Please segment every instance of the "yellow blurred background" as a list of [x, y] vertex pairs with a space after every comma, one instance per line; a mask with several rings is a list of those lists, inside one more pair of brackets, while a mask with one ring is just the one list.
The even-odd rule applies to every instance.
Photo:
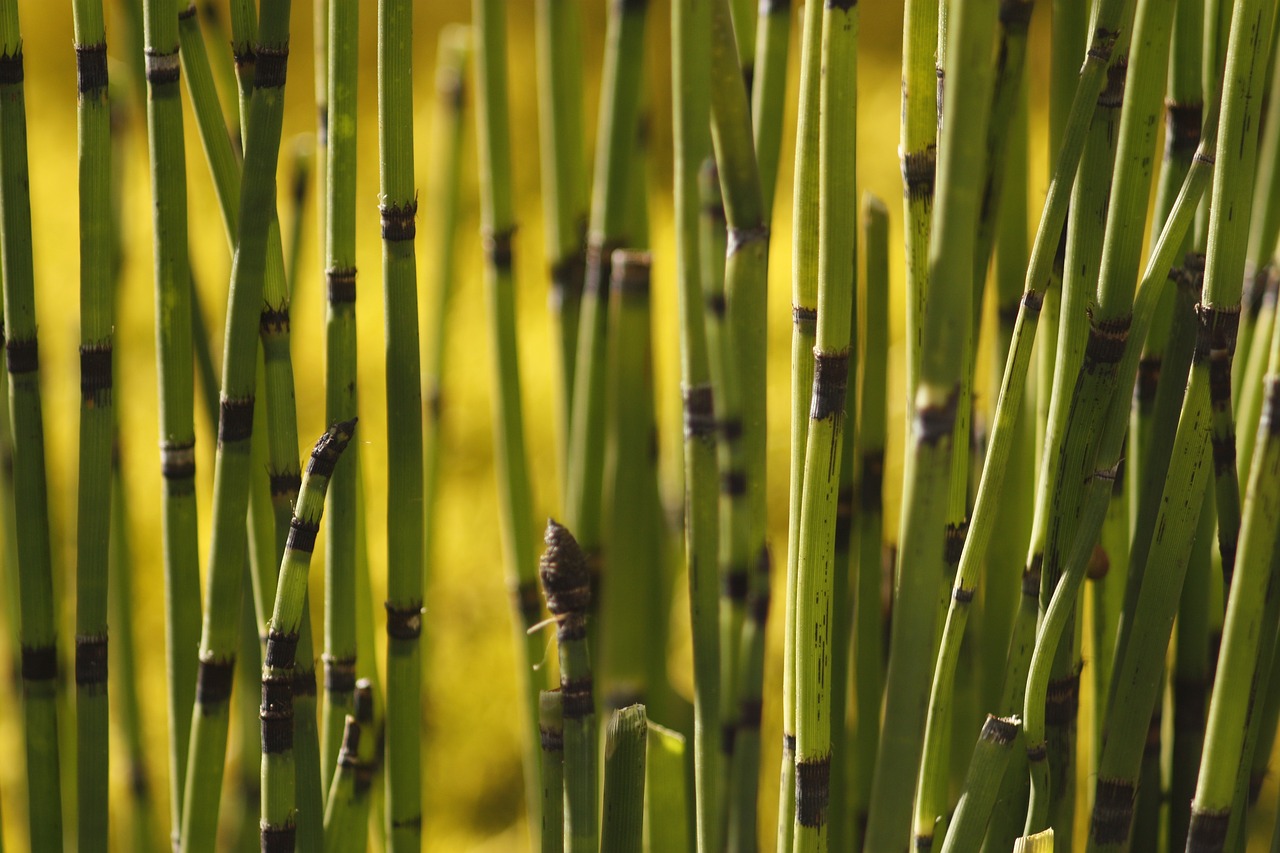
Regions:
[[[426, 605], [424, 732], [425, 846], [432, 850], [509, 850], [525, 846], [514, 655], [501, 564], [492, 456], [487, 324], [481, 300], [473, 119], [468, 106], [456, 294], [448, 319], [441, 493]], [[65, 659], [71, 645], [78, 382], [76, 91], [70, 3], [22, 0], [37, 292], [55, 562], [62, 594], [60, 647]], [[132, 103], [128, 123], [117, 132], [127, 152], [122, 223], [126, 254], [117, 316], [118, 405], [135, 564], [134, 621], [157, 815], [167, 816], [162, 587], [150, 200], [144, 118]], [[521, 367], [528, 446], [539, 518], [560, 511], [554, 473], [554, 393], [539, 199], [532, 3], [508, 6], [510, 106], [519, 231], [516, 246]], [[375, 3], [360, 3], [359, 316], [362, 448], [376, 598], [385, 579], [385, 426], [377, 155]], [[647, 100], [651, 124], [650, 200], [653, 221], [655, 377], [668, 503], [677, 499], [680, 421], [671, 210], [669, 4], [656, 1], [649, 6]], [[860, 66], [859, 182], [890, 205], [892, 280], [901, 281], [901, 187], [897, 156], [901, 3], [863, 3]], [[769, 456], [771, 538], [776, 551], [785, 542], [788, 380], [791, 137], [785, 133], [773, 235], [770, 287]], [[305, 211], [301, 271], [293, 286], [293, 349], [301, 441], [308, 443], [323, 430], [323, 284], [313, 195]], [[191, 254], [202, 303], [218, 343], [230, 257], [189, 105], [186, 118]], [[467, 21], [471, 11], [464, 0], [415, 4], [416, 155], [421, 197], [428, 200], [437, 33], [445, 23]], [[16, 683], [12, 672], [0, 692], [0, 755], [0, 805], [8, 849], [25, 850], [24, 770]], [[287, 187], [289, 139], [315, 131], [312, 4], [295, 2], [280, 186]], [[778, 572], [770, 632], [762, 765], [762, 832], [770, 833], [777, 786], [782, 580]], [[582, 3], [587, 61], [585, 72], [588, 136], [593, 136], [606, 2]], [[439, 244], [435, 213], [423, 204], [418, 241], [423, 330], [432, 327], [433, 257]], [[197, 414], [202, 555], [207, 554], [213, 442], [206, 419]], [[122, 0], [109, 0], [108, 40], [113, 72], [125, 69]], [[1042, 123], [1033, 120], [1031, 197], [1037, 213], [1045, 185]], [[894, 291], [890, 389], [901, 388], [901, 293]], [[803, 9], [795, 7], [786, 127], [794, 127], [798, 23]], [[891, 425], [887, 482], [895, 492], [900, 478], [901, 428]], [[688, 693], [688, 641], [674, 644], [671, 677]], [[127, 783], [122, 748], [113, 752], [112, 797], [123, 804]], [[1043, 91], [1047, 50], [1031, 51], [1033, 92]], [[70, 739], [63, 748], [63, 787], [74, 781]], [[891, 424], [901, 424], [901, 394], [891, 389]], [[112, 827], [116, 849], [126, 849], [124, 820]], [[281, 219], [287, 230], [296, 213], [281, 194]], [[319, 560], [313, 570], [312, 602], [321, 603]], [[890, 495], [886, 530], [896, 531], [896, 498]], [[677, 595], [672, 624], [685, 622], [684, 598]], [[1047, 7], [1036, 22], [1034, 38], [1043, 46]], [[72, 728], [71, 716], [59, 719], [64, 734]], [[210, 50], [230, 50], [211, 39]]]

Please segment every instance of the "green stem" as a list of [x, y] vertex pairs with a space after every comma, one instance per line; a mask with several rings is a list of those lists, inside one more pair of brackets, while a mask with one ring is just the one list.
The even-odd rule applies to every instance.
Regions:
[[693, 825], [689, 822], [685, 739], [681, 734], [649, 721], [646, 763], [646, 819], [645, 831], [649, 849], [685, 853], [692, 852]]
[[943, 853], [976, 849], [980, 843], [996, 803], [1002, 780], [1020, 729], [1018, 718], [1000, 718], [989, 714], [982, 728], [970, 762], [964, 789], [942, 844]]
[[564, 758], [563, 695], [559, 690], [551, 691], [542, 690], [539, 696], [539, 716], [541, 787], [541, 811], [540, 850], [544, 853], [562, 853], [564, 845]]
[[638, 853], [642, 850], [646, 760], [647, 718], [644, 704], [635, 704], [612, 713], [605, 738], [603, 813], [601, 832], [601, 849], [621, 853]]

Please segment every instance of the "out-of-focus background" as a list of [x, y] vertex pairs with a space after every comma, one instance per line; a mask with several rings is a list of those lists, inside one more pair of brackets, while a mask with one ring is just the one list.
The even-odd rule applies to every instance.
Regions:
[[[501, 564], [491, 441], [489, 346], [481, 293], [473, 119], [468, 103], [456, 296], [450, 309], [444, 399], [442, 484], [426, 604], [424, 732], [425, 845], [432, 850], [509, 850], [525, 845], [514, 656]], [[55, 563], [60, 585], [62, 674], [69, 686], [72, 630], [78, 391], [78, 279], [75, 62], [70, 3], [22, 0], [36, 280]], [[128, 120], [115, 131], [125, 154], [122, 221], [125, 255], [117, 321], [118, 407], [135, 564], [133, 632], [139, 641], [141, 686], [157, 815], [167, 815], [167, 725], [164, 713], [163, 601], [150, 200], [144, 117], [131, 87], [117, 89], [129, 101]], [[554, 399], [539, 188], [532, 5], [521, 2], [508, 5], [510, 109], [519, 230], [516, 245], [521, 378], [537, 511], [542, 516], [559, 513], [554, 454]], [[360, 378], [362, 447], [376, 601], [385, 580], [385, 426], [376, 105], [376, 3], [360, 3], [361, 56], [358, 201]], [[649, 6], [647, 86], [654, 283], [655, 388], [660, 416], [662, 465], [669, 503], [678, 502], [679, 399], [671, 198], [669, 3]], [[880, 195], [892, 210], [891, 262], [894, 281], [901, 281], [901, 186], [897, 156], [902, 9], [897, 1], [862, 5], [858, 168], [860, 188]], [[785, 539], [791, 189], [792, 135], [785, 133], [774, 221], [770, 283], [769, 456], [771, 540], [780, 552]], [[313, 192], [306, 208], [301, 270], [293, 286], [293, 350], [301, 440], [307, 444], [323, 430], [323, 277]], [[186, 120], [191, 256], [202, 304], [219, 345], [230, 256], [189, 105]], [[466, 0], [416, 3], [414, 66], [418, 187], [425, 203], [433, 154], [433, 69], [439, 28], [471, 16]], [[6, 649], [0, 700], [0, 794], [5, 841], [11, 850], [26, 849], [23, 750], [20, 737], [17, 672]], [[280, 186], [287, 188], [292, 147], [315, 130], [312, 3], [294, 5]], [[778, 571], [767, 678], [762, 767], [762, 833], [772, 832], [780, 738], [781, 575]], [[592, 150], [606, 1], [581, 2], [585, 36], [588, 152]], [[901, 452], [901, 349], [891, 352], [887, 531], [896, 531]], [[427, 329], [439, 237], [433, 213], [424, 202], [419, 214], [418, 243], [423, 329]], [[214, 436], [197, 413], [202, 555], [207, 554]], [[690, 694], [685, 598], [676, 594], [671, 675], [679, 691]], [[128, 72], [121, 0], [107, 0], [110, 71], [123, 82]], [[1037, 14], [1030, 61], [1033, 111], [1042, 109], [1048, 8]], [[1042, 123], [1033, 117], [1031, 199], [1037, 213], [1046, 181]], [[795, 5], [786, 128], [794, 127], [799, 22], [804, 9]], [[112, 795], [123, 803], [128, 779], [120, 751], [113, 752]], [[70, 737], [62, 746], [64, 788], [75, 780]], [[902, 297], [893, 292], [894, 341], [901, 335]], [[321, 568], [316, 560], [311, 595], [319, 618]], [[281, 192], [281, 219], [286, 232], [296, 214]], [[226, 38], [208, 35], [209, 49], [230, 55]], [[59, 722], [65, 738], [73, 729], [68, 700]], [[115, 820], [115, 848], [126, 849], [123, 820]], [[225, 20], [225, 2], [212, 3]]]

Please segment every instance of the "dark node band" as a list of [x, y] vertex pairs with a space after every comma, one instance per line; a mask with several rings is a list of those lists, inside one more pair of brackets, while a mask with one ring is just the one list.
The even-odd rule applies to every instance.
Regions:
[[313, 698], [317, 697], [317, 685], [315, 667], [304, 662], [304, 665], [296, 665], [293, 671], [293, 675], [291, 680], [294, 697]]
[[514, 228], [508, 228], [500, 231], [487, 231], [482, 238], [484, 252], [486, 257], [495, 270], [505, 273], [512, 269], [513, 261], [513, 246]]
[[179, 443], [165, 442], [161, 444], [161, 468], [162, 476], [167, 480], [174, 480], [189, 479], [194, 477], [196, 468], [194, 441]]
[[86, 95], [101, 93], [108, 87], [108, 76], [106, 44], [102, 43], [87, 45], [76, 45], [77, 89], [79, 94]]
[[1028, 315], [1037, 314], [1042, 310], [1044, 298], [1043, 292], [1031, 289], [1025, 290], [1020, 303]]
[[301, 519], [295, 516], [290, 522], [290, 528], [286, 544], [286, 550], [303, 553], [311, 553], [314, 549], [315, 542], [319, 531], [319, 523], [306, 519]]
[[999, 323], [1002, 328], [1012, 329], [1015, 325], [1020, 312], [1021, 300], [999, 305], [997, 311], [997, 316]]
[[356, 281], [357, 271], [355, 267], [349, 268], [331, 268], [326, 271], [327, 292], [328, 300], [332, 305], [338, 305], [353, 304], [356, 300]]
[[724, 572], [722, 579], [722, 597], [731, 602], [744, 602], [747, 598], [749, 583], [748, 573], [744, 569], [738, 568], [732, 568]]
[[853, 500], [853, 490], [852, 485], [840, 487], [838, 492], [835, 510], [835, 542], [847, 542], [851, 531], [854, 511]]
[[737, 228], [732, 227], [728, 228], [726, 257], [731, 257], [739, 251], [756, 243], [763, 243], [767, 246], [770, 235], [770, 226], [761, 224], [757, 226]]
[[945, 437], [953, 436], [957, 407], [957, 393], [953, 390], [942, 404], [930, 404], [917, 409], [915, 429], [916, 439], [921, 446], [934, 446]]
[[20, 85], [24, 79], [24, 67], [22, 50], [20, 45], [12, 54], [5, 53], [0, 55], [0, 86]]
[[901, 167], [907, 198], [912, 201], [931, 199], [934, 193], [936, 174], [936, 145], [929, 145], [921, 151], [910, 152], [903, 156]]
[[582, 248], [563, 256], [550, 266], [551, 298], [556, 306], [563, 306], [566, 302], [579, 300], [582, 292], [585, 273], [585, 255]]
[[252, 437], [254, 401], [253, 395], [241, 398], [221, 398], [220, 405], [218, 432], [218, 444], [246, 441]]
[[1172, 688], [1174, 712], [1174, 726], [1176, 731], [1192, 731], [1199, 732], [1203, 730], [1206, 719], [1205, 703], [1207, 691], [1207, 684], [1204, 678], [1181, 676], [1174, 678]]
[[1203, 108], [1203, 104], [1199, 102], [1181, 103], [1166, 99], [1166, 157], [1180, 155], [1185, 156], [1193, 153], [1200, 143]]
[[844, 416], [849, 366], [849, 350], [833, 353], [821, 352], [814, 350], [814, 373], [810, 419], [816, 421]]
[[1097, 320], [1091, 315], [1089, 319], [1089, 330], [1085, 350], [1086, 369], [1092, 367], [1117, 364], [1123, 356], [1132, 319], [1131, 315], [1127, 314], [1116, 319]]
[[196, 691], [197, 703], [206, 709], [204, 713], [212, 713], [213, 707], [227, 702], [230, 698], [234, 669], [234, 657], [223, 661], [201, 658], [198, 669]]
[[883, 450], [871, 450], [864, 453], [862, 457], [862, 465], [861, 478], [859, 489], [859, 508], [864, 511], [881, 511], [883, 504], [884, 455]]
[[795, 810], [797, 823], [804, 827], [820, 827], [826, 825], [830, 791], [830, 754], [815, 760], [801, 760], [796, 762], [795, 791]]
[[718, 321], [723, 320], [727, 310], [727, 302], [723, 291], [716, 291], [706, 295], [704, 299], [705, 308], [710, 316]]
[[1125, 780], [1110, 780], [1101, 778], [1097, 781], [1095, 802], [1091, 823], [1091, 834], [1094, 841], [1100, 845], [1124, 843], [1128, 839], [1129, 827], [1133, 814], [1135, 790], [1133, 783]]
[[825, 4], [827, 8], [843, 12], [847, 12], [857, 5], [857, 0], [826, 0]]
[[55, 644], [51, 643], [43, 646], [31, 646], [23, 645], [21, 649], [21, 670], [23, 682], [37, 682], [50, 681], [57, 678], [58, 668], [57, 650]]
[[79, 349], [81, 375], [80, 379], [82, 400], [86, 405], [101, 405], [109, 401], [112, 387], [112, 342], [108, 340], [98, 344], [82, 345]]
[[1045, 714], [1045, 722], [1047, 726], [1064, 726], [1076, 719], [1078, 708], [1079, 686], [1079, 672], [1077, 671], [1068, 677], [1050, 681], [1047, 688]]
[[[194, 17], [197, 13], [197, 8], [196, 4], [193, 0], [177, 14], [179, 22], [188, 20]], [[213, 14], [216, 20], [216, 13]]]
[[301, 475], [295, 471], [289, 471], [279, 472], [269, 471], [268, 475], [271, 497], [276, 498], [295, 498], [300, 490], [301, 482]]
[[233, 61], [237, 70], [243, 73], [246, 71], [252, 72], [256, 61], [256, 54], [252, 44], [244, 44], [240, 45], [232, 44]]
[[106, 684], [108, 676], [108, 639], [106, 635], [78, 635], [76, 639], [75, 678], [77, 686], [93, 686]]
[[278, 306], [271, 306], [265, 303], [260, 313], [259, 324], [259, 331], [261, 335], [268, 337], [275, 335], [287, 334], [290, 329], [289, 303], [286, 299]]
[[[1197, 330], [1196, 347], [1193, 356], [1193, 363], [1202, 363], [1205, 358], [1229, 360], [1230, 355], [1234, 352], [1239, 323], [1240, 305], [1220, 307], [1200, 303], [1196, 307]], [[1226, 396], [1229, 400], [1230, 368], [1228, 363], [1225, 367], [1227, 388]], [[1214, 390], [1211, 384], [1211, 395]]]
[[965, 521], [958, 524], [947, 524], [944, 539], [944, 559], [948, 565], [955, 565], [959, 563], [967, 536], [969, 522]]
[[261, 749], [264, 754], [278, 754], [291, 750], [293, 745], [293, 722], [294, 718], [293, 703], [292, 676], [288, 674], [263, 678], [261, 688], [260, 720], [261, 724]]
[[738, 726], [742, 729], [760, 729], [762, 714], [762, 701], [758, 698], [743, 698], [739, 704], [739, 717]]
[[393, 242], [412, 241], [416, 235], [416, 222], [417, 200], [415, 195], [414, 199], [403, 204], [388, 204], [380, 206], [381, 226], [381, 235], [384, 241]]
[[1193, 808], [1188, 829], [1187, 850], [1202, 851], [1223, 851], [1230, 823], [1230, 809], [1219, 812], [1200, 811]]
[[722, 495], [732, 498], [739, 498], [746, 494], [747, 488], [747, 476], [745, 472], [740, 470], [729, 470], [721, 473], [720, 480], [720, 491]]
[[791, 8], [791, 0], [760, 0], [758, 7], [758, 16], [765, 16], [788, 13]]
[[289, 52], [288, 43], [282, 45], [270, 46], [258, 45], [256, 55], [254, 89], [274, 89], [285, 86]]
[[561, 728], [552, 728], [544, 726], [539, 726], [539, 733], [541, 750], [545, 753], [549, 753], [562, 752], [564, 747], [563, 732]]
[[1267, 435], [1271, 437], [1280, 436], [1280, 377], [1268, 377], [1264, 383], [1264, 397], [1261, 415], [1261, 424]]
[[803, 306], [793, 305], [792, 311], [793, 321], [793, 325], [805, 331], [811, 332], [816, 328], [817, 313], [816, 309]]
[[720, 733], [720, 751], [723, 756], [730, 757], [735, 753], [737, 729], [733, 723], [729, 722], [725, 722], [721, 724]]
[[525, 626], [529, 627], [539, 621], [542, 613], [541, 599], [537, 581], [530, 579], [519, 584], [513, 592], [519, 613]]
[[1041, 742], [1036, 744], [1028, 745], [1026, 752], [1028, 761], [1032, 763], [1043, 761], [1047, 759], [1047, 746], [1045, 742]]
[[998, 11], [998, 22], [1003, 26], [1007, 33], [1013, 33], [1024, 32], [1028, 29], [1032, 15], [1033, 3], [1028, 0], [1001, 0]]
[[150, 783], [146, 765], [141, 762], [135, 762], [130, 765], [128, 773], [129, 779], [129, 791], [135, 800], [144, 800], [148, 798], [150, 793]]
[[33, 334], [30, 338], [16, 338], [10, 337], [5, 343], [9, 374], [15, 375], [29, 373], [37, 371], [39, 366], [37, 337]]
[[1162, 365], [1162, 358], [1158, 356], [1145, 356], [1139, 362], [1135, 390], [1135, 401], [1141, 404], [1150, 404], [1154, 402]]
[[1127, 57], [1121, 55], [1115, 62], [1111, 63], [1107, 70], [1107, 81], [1099, 95], [1097, 103], [1099, 108], [1112, 109], [1118, 109], [1122, 104], [1125, 90], [1127, 74]]
[[573, 535], [564, 527], [553, 520], [549, 520], [544, 535], [545, 549], [540, 561], [539, 572], [549, 612], [559, 617], [585, 612], [591, 601], [591, 573], [585, 556]]
[[593, 685], [592, 675], [588, 674], [575, 678], [562, 677], [561, 686], [564, 720], [581, 720], [594, 712]]
[[709, 384], [683, 388], [684, 430], [686, 439], [715, 436], [716, 428], [712, 389]]
[[371, 682], [364, 677], [356, 681], [354, 700], [354, 713], [357, 720], [363, 724], [371, 724], [373, 717], [373, 703]]
[[1041, 554], [1036, 554], [1024, 571], [1022, 578], [1022, 593], [1024, 597], [1033, 597], [1038, 598], [1043, 558]]
[[422, 628], [422, 601], [413, 602], [405, 606], [400, 606], [387, 601], [385, 605], [387, 616], [387, 625], [386, 629], [388, 637], [395, 640], [410, 641], [417, 640], [420, 636]]
[[345, 720], [342, 740], [337, 760], [337, 766], [354, 769], [359, 765], [359, 744], [362, 733], [361, 724], [353, 718], [349, 717]]
[[618, 249], [613, 252], [611, 260], [611, 289], [624, 299], [648, 300], [650, 294], [652, 261], [650, 252], [624, 249]]
[[752, 622], [757, 626], [759, 630], [763, 630], [766, 624], [771, 603], [771, 596], [766, 577], [764, 582], [748, 595], [748, 614]]
[[164, 52], [151, 49], [145, 49], [145, 77], [148, 83], [153, 86], [159, 86], [169, 84], [176, 84], [180, 78], [181, 65], [178, 50]]
[[1234, 432], [1226, 435], [1215, 434], [1211, 436], [1212, 455], [1215, 473], [1218, 475], [1235, 470], [1236, 458], [1236, 449]]
[[353, 418], [346, 421], [337, 422], [331, 425], [316, 443], [309, 457], [307, 468], [308, 477], [331, 478], [338, 461], [354, 434], [358, 418]]
[[996, 745], [1007, 745], [1015, 740], [1021, 725], [1012, 718], [1003, 718], [988, 714], [980, 734], [980, 739]]
[[261, 853], [294, 853], [296, 842], [296, 827], [291, 820], [282, 825], [263, 824], [260, 829], [260, 835]]
[[1273, 292], [1272, 282], [1275, 281], [1275, 268], [1269, 263], [1257, 268], [1250, 262], [1246, 267], [1242, 292], [1242, 304], [1249, 317], [1256, 317], [1262, 306], [1268, 294]]
[[792, 756], [795, 754], [797, 743], [795, 735], [783, 732], [783, 749], [785, 755]]
[[975, 596], [975, 588], [960, 586], [955, 586], [952, 590], [952, 596], [953, 600], [960, 604], [968, 604], [972, 602]]
[[296, 662], [296, 653], [299, 640], [299, 635], [297, 631], [286, 633], [272, 630], [268, 633], [264, 663], [267, 668], [284, 670], [292, 668]]

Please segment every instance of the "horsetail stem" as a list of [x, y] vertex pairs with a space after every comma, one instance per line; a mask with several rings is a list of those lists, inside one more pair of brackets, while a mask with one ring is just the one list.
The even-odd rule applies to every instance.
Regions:
[[111, 457], [114, 426], [111, 359], [114, 325], [110, 115], [102, 2], [82, 0], [73, 4], [78, 86], [81, 319], [81, 396], [77, 530], [76, 623], [76, 682], [78, 845], [80, 850], [105, 850], [108, 839], [108, 726], [107, 681], [108, 571], [111, 499]]
[[262, 790], [261, 839], [263, 851], [288, 851], [294, 848], [297, 831], [298, 805], [294, 748], [295, 679], [300, 632], [307, 619], [307, 576], [329, 480], [342, 453], [353, 436], [356, 423], [352, 420], [333, 424], [314, 446], [303, 479], [280, 568], [262, 673], [261, 737], [262, 751]]
[[345, 716], [341, 745], [336, 757], [332, 780], [327, 796], [324, 827], [325, 853], [337, 853], [353, 849], [364, 841], [367, 834], [367, 813], [365, 822], [358, 822], [359, 815], [354, 803], [356, 795], [357, 776], [360, 770], [359, 749], [362, 738], [373, 738], [373, 731], [365, 732], [354, 716], [349, 714]]
[[546, 682], [534, 674], [545, 654], [542, 640], [529, 631], [541, 618], [536, 576], [531, 488], [526, 455], [517, 348], [513, 236], [516, 227], [513, 194], [507, 86], [505, 3], [495, 0], [475, 0], [472, 19], [475, 34], [477, 106], [476, 112], [481, 190], [481, 227], [485, 250], [485, 301], [489, 324], [495, 394], [494, 442], [503, 542], [504, 570], [516, 639], [519, 681], [523, 702], [525, 797], [531, 827], [536, 826], [539, 809], [538, 694]]
[[541, 781], [540, 850], [544, 853], [562, 853], [564, 845], [564, 757], [563, 694], [558, 690], [542, 690], [539, 695], [539, 717]]
[[943, 853], [975, 849], [979, 845], [996, 802], [1002, 780], [1020, 729], [1020, 721], [1017, 717], [1004, 718], [988, 715], [980, 732], [969, 767], [964, 789], [942, 844]]
[[650, 850], [662, 850], [674, 853], [691, 853], [692, 826], [689, 819], [689, 792], [686, 782], [686, 738], [679, 733], [650, 721], [648, 727], [645, 792], [645, 836]]
[[287, 65], [290, 4], [274, 1], [264, 8], [253, 92], [240, 197], [239, 230], [229, 292], [220, 407], [218, 451], [215, 464], [214, 520], [200, 652], [200, 675], [192, 723], [185, 790], [181, 845], [184, 851], [206, 850], [213, 844], [227, 733], [229, 688], [234, 667], [236, 642], [235, 619], [242, 590], [240, 573], [245, 543], [245, 514], [248, 502], [249, 452], [254, 405], [255, 315], [260, 311], [271, 213], [274, 209], [275, 174], [283, 111], [283, 91]]
[[413, 10], [411, 0], [380, 0], [378, 7], [378, 87], [380, 190], [386, 353], [387, 440], [388, 465], [386, 649], [387, 761], [386, 825], [388, 849], [400, 853], [419, 850], [422, 835], [420, 735], [421, 674], [420, 641], [422, 625], [424, 545], [423, 482], [423, 441], [415, 247], [417, 202], [414, 184], [412, 41]]
[[587, 558], [571, 533], [553, 520], [548, 520], [545, 535], [546, 548], [540, 560], [539, 574], [548, 608], [556, 622], [560, 661], [564, 748], [564, 840], [567, 853], [594, 853], [598, 848], [598, 776], [593, 682], [587, 640], [587, 622], [591, 593], [590, 573]]
[[764, 221], [771, 222], [778, 172], [781, 144], [784, 127], [783, 114], [786, 98], [788, 56], [791, 26], [791, 0], [767, 0], [759, 4], [755, 48], [753, 81], [749, 89], [752, 112], [753, 140], [759, 169]]
[[[327, 69], [324, 124], [325, 131], [324, 254], [326, 349], [325, 417], [333, 421], [355, 417], [358, 409], [355, 305], [356, 291], [355, 228], [357, 163], [355, 145], [357, 109], [356, 67], [359, 53], [358, 4], [349, 0], [328, 0], [326, 23]], [[337, 464], [329, 489], [329, 505], [325, 514], [326, 550], [325, 556], [324, 665], [325, 698], [320, 737], [322, 785], [333, 777], [341, 750], [346, 717], [354, 713], [354, 696], [357, 668], [356, 599], [356, 462], [353, 458]], [[373, 738], [375, 732], [362, 730], [362, 738]]]
[[[259, 820], [262, 797], [261, 771], [260, 716], [261, 668], [266, 621], [260, 623], [256, 617], [255, 603], [250, 596], [241, 595], [238, 658], [241, 664], [234, 673], [232, 736], [235, 753], [235, 777], [232, 784], [237, 795], [232, 798], [230, 820], [237, 849], [253, 849], [259, 846], [260, 836]], [[245, 581], [253, 582], [252, 574], [260, 568], [252, 564], [259, 558], [250, 549], [244, 569]], [[274, 549], [268, 546], [260, 557], [274, 561]], [[275, 581], [275, 569], [261, 572]]]
[[697, 853], [717, 853], [720, 849], [720, 772], [718, 767], [720, 723], [720, 658], [717, 603], [717, 470], [715, 452], [715, 414], [711, 389], [702, 297], [698, 174], [704, 158], [710, 153], [709, 104], [710, 59], [703, 47], [710, 35], [710, 4], [679, 3], [672, 7], [674, 188], [680, 345], [680, 373], [684, 421], [683, 439], [685, 536], [684, 554], [688, 577], [689, 611], [693, 650], [694, 690], [693, 744], [695, 832]]
[[601, 830], [601, 849], [619, 853], [639, 853], [642, 849], [648, 720], [644, 704], [636, 704], [613, 712], [606, 730], [604, 768], [603, 811]]

